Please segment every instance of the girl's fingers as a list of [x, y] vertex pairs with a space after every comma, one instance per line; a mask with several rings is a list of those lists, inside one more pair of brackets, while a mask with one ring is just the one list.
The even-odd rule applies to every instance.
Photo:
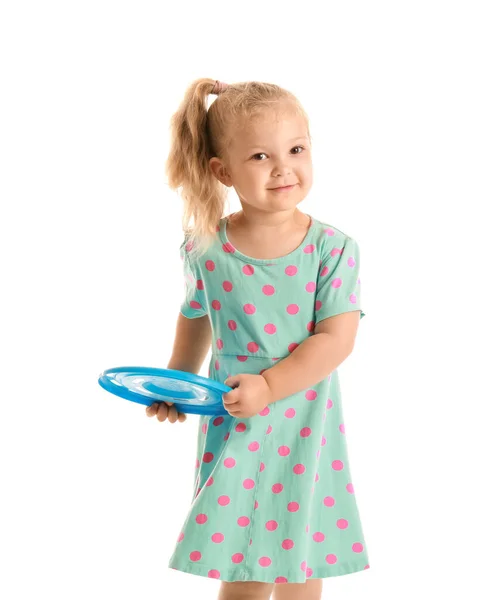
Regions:
[[168, 418], [171, 423], [175, 423], [178, 419], [178, 412], [175, 406], [170, 406], [168, 409]]
[[175, 423], [176, 421], [183, 422], [186, 420], [186, 415], [183, 413], [179, 413], [172, 402], [161, 402], [159, 403], [154, 403], [151, 405], [146, 407], [146, 416], [152, 417], [156, 415], [158, 420], [162, 422], [168, 419], [171, 423]]
[[153, 403], [152, 405], [146, 407], [146, 415], [150, 417], [152, 417], [156, 415], [158, 407], [158, 405], [157, 403]]

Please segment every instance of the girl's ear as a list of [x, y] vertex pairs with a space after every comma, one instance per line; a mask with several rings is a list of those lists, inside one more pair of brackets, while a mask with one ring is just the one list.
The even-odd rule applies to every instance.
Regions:
[[216, 157], [212, 157], [209, 162], [210, 168], [216, 178], [222, 183], [228, 187], [232, 187], [232, 181], [230, 176], [226, 168], [220, 159]]

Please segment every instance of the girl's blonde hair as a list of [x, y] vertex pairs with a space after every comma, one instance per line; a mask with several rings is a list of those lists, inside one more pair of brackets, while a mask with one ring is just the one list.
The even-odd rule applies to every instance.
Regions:
[[[183, 230], [188, 239], [188, 252], [190, 257], [202, 255], [214, 241], [219, 221], [223, 215], [229, 189], [217, 179], [209, 166], [209, 159], [215, 156], [223, 160], [229, 166], [228, 152], [237, 127], [245, 125], [269, 108], [276, 108], [280, 105], [288, 106], [304, 118], [308, 126], [308, 117], [300, 103], [292, 93], [274, 84], [255, 81], [232, 84], [222, 90], [211, 106], [207, 108], [207, 100], [217, 80], [202, 77], [190, 84], [178, 109], [171, 118], [170, 129], [171, 138], [170, 149], [165, 168], [168, 186], [174, 190], [181, 188], [180, 194], [184, 204], [182, 223]], [[189, 224], [193, 217], [193, 226]]]

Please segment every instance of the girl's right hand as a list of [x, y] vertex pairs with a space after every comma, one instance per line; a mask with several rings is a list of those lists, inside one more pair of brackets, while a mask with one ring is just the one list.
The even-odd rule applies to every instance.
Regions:
[[146, 416], [152, 417], [156, 415], [158, 420], [162, 422], [168, 419], [171, 423], [175, 423], [176, 421], [183, 422], [186, 420], [186, 414], [178, 412], [176, 408], [172, 402], [161, 402], [159, 403], [154, 403], [151, 405], [146, 407]]

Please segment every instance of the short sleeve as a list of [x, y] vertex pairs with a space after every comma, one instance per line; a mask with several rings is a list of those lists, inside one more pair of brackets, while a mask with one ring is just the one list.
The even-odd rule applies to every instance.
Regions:
[[330, 250], [321, 263], [318, 273], [315, 311], [315, 324], [325, 319], [342, 313], [360, 310], [360, 320], [365, 314], [361, 309], [361, 287], [359, 274], [360, 262], [359, 246], [353, 238], [346, 237], [343, 244], [338, 244]]
[[183, 263], [184, 285], [184, 297], [181, 305], [180, 312], [186, 317], [192, 319], [201, 317], [206, 315], [205, 304], [205, 294], [203, 288], [203, 283], [194, 270], [189, 259], [187, 249], [187, 244], [183, 243], [180, 248], [180, 256]]

